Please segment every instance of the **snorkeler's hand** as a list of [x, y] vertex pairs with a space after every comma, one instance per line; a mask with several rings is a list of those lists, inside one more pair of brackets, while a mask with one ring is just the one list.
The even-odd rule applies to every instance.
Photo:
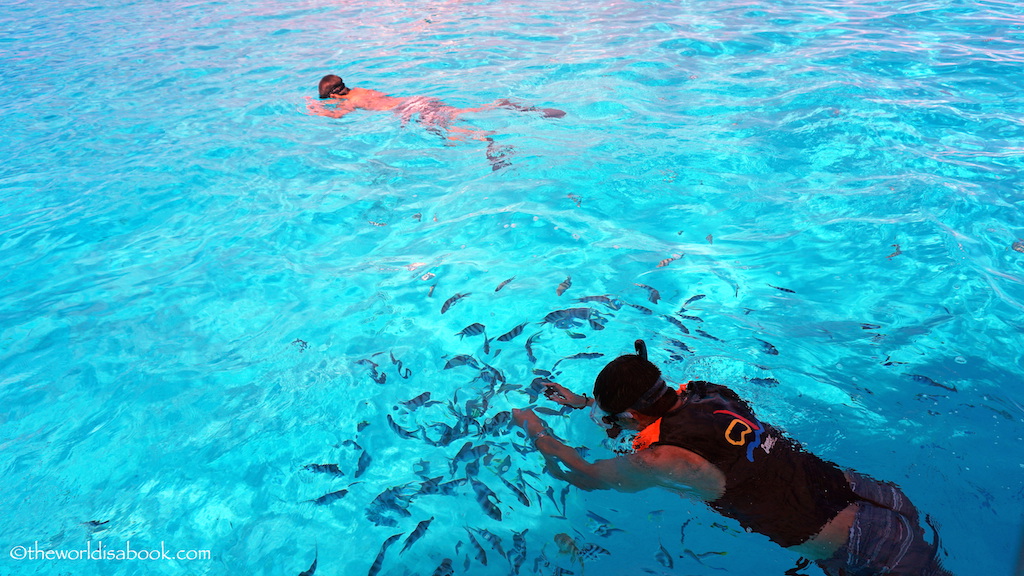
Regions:
[[512, 412], [513, 420], [524, 429], [528, 437], [532, 439], [542, 432], [546, 430], [547, 426], [531, 409], [518, 410], [513, 408]]
[[575, 409], [581, 409], [589, 406], [589, 399], [585, 396], [575, 394], [560, 384], [550, 382], [545, 384], [544, 395], [550, 400], [564, 406], [568, 406]]

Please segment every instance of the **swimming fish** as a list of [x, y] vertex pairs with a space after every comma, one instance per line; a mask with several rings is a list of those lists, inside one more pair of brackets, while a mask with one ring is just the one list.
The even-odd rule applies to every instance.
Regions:
[[766, 387], [775, 387], [779, 385], [779, 381], [773, 378], [762, 378], [757, 377], [749, 379], [750, 383]]
[[703, 323], [704, 322], [702, 318], [695, 316], [689, 315], [677, 314], [680, 319], [690, 321], [699, 322]]
[[564, 281], [560, 283], [556, 289], [556, 295], [560, 296], [568, 289], [572, 286], [571, 279], [571, 275], [564, 280]]
[[454, 571], [452, 565], [452, 560], [448, 558], [444, 558], [441, 563], [435, 570], [431, 576], [454, 576]]
[[543, 319], [542, 323], [551, 323], [560, 328], [570, 328], [579, 326], [583, 321], [588, 319], [595, 313], [594, 309], [587, 307], [579, 307], [553, 311], [546, 315]]
[[678, 328], [685, 334], [689, 334], [690, 332], [688, 328], [678, 319], [673, 316], [665, 315], [663, 317]]
[[530, 506], [530, 501], [528, 497], [523, 490], [509, 481], [502, 477], [498, 477], [503, 483], [513, 494], [520, 502], [526, 506]]
[[512, 421], [512, 416], [510, 411], [500, 411], [482, 425], [479, 433], [482, 435], [492, 435], [500, 433], [508, 427]]
[[648, 292], [648, 298], [651, 302], [656, 304], [660, 299], [660, 294], [658, 290], [650, 286], [643, 284], [638, 283], [634, 283], [634, 285], [640, 287]]
[[339, 469], [337, 464], [308, 464], [302, 468], [313, 472], [331, 474], [337, 476], [342, 476], [345, 474]]
[[670, 553], [666, 550], [659, 540], [659, 549], [655, 556], [656, 561], [663, 566], [670, 569], [673, 568], [673, 560]]
[[610, 555], [610, 552], [597, 544], [587, 543], [579, 547], [579, 556], [581, 560], [581, 564], [586, 561], [593, 560], [601, 556]]
[[656, 267], [662, 267], [666, 266], [672, 262], [681, 258], [682, 254], [677, 256], [670, 257], [662, 260], [659, 263]]
[[521, 567], [527, 556], [525, 534], [528, 530], [527, 528], [520, 532], [514, 532], [512, 537], [513, 545], [508, 557], [511, 565], [513, 574], [518, 574]]
[[597, 302], [607, 306], [613, 310], [619, 310], [621, 307], [621, 302], [606, 295], [598, 295], [596, 296], [587, 296], [575, 299], [579, 302], [587, 303], [592, 302]]
[[431, 522], [433, 521], [434, 517], [430, 517], [429, 519], [419, 522], [413, 531], [409, 534], [401, 551], [400, 554], [404, 553], [407, 549], [424, 535]]
[[559, 533], [554, 536], [554, 541], [560, 553], [568, 555], [570, 558], [571, 562], [575, 564], [579, 559], [580, 550], [574, 539], [569, 535], [565, 533]]
[[494, 291], [497, 292], [499, 291], [508, 284], [515, 279], [515, 276], [512, 277], [507, 279], [503, 281], [496, 287]]
[[320, 506], [329, 504], [344, 497], [348, 492], [347, 488], [326, 494], [310, 501]]
[[403, 533], [399, 533], [390, 537], [382, 544], [381, 548], [368, 573], [368, 576], [375, 576], [381, 569], [387, 551], [390, 546], [401, 537]]
[[472, 356], [466, 355], [457, 355], [449, 360], [445, 365], [443, 369], [448, 369], [468, 365], [475, 368], [479, 368], [477, 361]]
[[706, 338], [720, 342], [724, 341], [720, 339], [711, 335], [704, 331], [699, 329], [695, 329], [696, 333], [701, 336]]
[[592, 520], [588, 522], [588, 526], [597, 536], [607, 537], [616, 532], [620, 531], [625, 532], [622, 529], [616, 528], [611, 525], [610, 521], [592, 512], [587, 511], [587, 516]]
[[537, 359], [533, 353], [532, 346], [535, 340], [540, 334], [539, 332], [530, 336], [527, 340], [525, 347], [529, 361], [532, 363], [536, 363]]
[[105, 521], [90, 520], [81, 524], [88, 528], [91, 533], [99, 532], [107, 529], [106, 525], [110, 522], [109, 520]]
[[485, 326], [480, 323], [474, 323], [468, 326], [467, 326], [460, 332], [456, 333], [461, 339], [466, 336], [473, 336], [485, 333]]
[[454, 474], [459, 463], [466, 462], [479, 459], [482, 455], [488, 451], [489, 447], [484, 444], [473, 446], [472, 442], [466, 442], [455, 456], [450, 463], [450, 472]]
[[487, 561], [486, 552], [473, 535], [467, 526], [466, 530], [469, 537], [470, 542], [477, 553], [476, 558], [479, 562], [485, 566], [487, 565]]
[[305, 571], [299, 573], [298, 576], [314, 576], [317, 567], [318, 559], [318, 548], [315, 552], [315, 556], [313, 561], [309, 569]]
[[357, 478], [361, 476], [366, 470], [369, 466], [372, 461], [372, 458], [364, 448], [358, 460], [357, 466], [357, 470], [354, 476]]
[[409, 400], [400, 402], [400, 404], [410, 411], [414, 411], [420, 408], [443, 403], [439, 401], [431, 400], [431, 393], [427, 391]]
[[941, 384], [926, 376], [915, 374], [908, 374], [914, 381], [921, 382], [933, 386], [939, 387], [947, 390], [956, 392], [957, 390], [955, 386]]
[[685, 309], [686, 306], [692, 303], [702, 299], [707, 296], [704, 294], [697, 294], [684, 302], [681, 309]]
[[521, 334], [524, 328], [528, 323], [524, 322], [508, 331], [497, 338], [498, 341], [503, 342], [509, 341]]
[[417, 438], [416, 433], [422, 429], [417, 429], [413, 431], [406, 430], [400, 427], [394, 420], [389, 413], [386, 417], [390, 428], [397, 434], [401, 437], [406, 439]]
[[772, 285], [768, 283], [768, 286], [786, 293], [794, 293], [795, 295], [795, 291], [790, 289]]
[[492, 549], [496, 550], [502, 557], [508, 558], [501, 544], [501, 539], [485, 529], [480, 529], [478, 528], [474, 530], [485, 540], [491, 545]]
[[672, 346], [684, 352], [693, 353], [693, 351], [684, 343], [678, 340], [672, 339], [667, 339], [667, 342]]
[[779, 353], [775, 346], [763, 340], [757, 339], [762, 345], [762, 351], [767, 354], [772, 355], [778, 355]]
[[1024, 253], [1024, 240], [1018, 240], [1014, 242], [1013, 243], [1011, 247], [1014, 251], [1015, 251]]
[[648, 308], [638, 305], [627, 302], [623, 303], [637, 310], [646, 315], [652, 315], [653, 311]]
[[441, 310], [441, 314], [446, 313], [450, 307], [460, 300], [470, 295], [472, 293], [458, 293], [446, 300], [442, 306]]
[[496, 520], [502, 520], [502, 515], [500, 510], [491, 499], [493, 497], [497, 501], [495, 493], [482, 483], [472, 478], [470, 481], [476, 495], [476, 500], [486, 514], [490, 517]]
[[394, 356], [393, 352], [389, 352], [390, 358], [393, 364], [397, 366], [397, 370], [400, 376], [404, 379], [408, 379], [411, 375], [411, 370], [407, 368], [403, 367], [402, 361], [398, 359]]

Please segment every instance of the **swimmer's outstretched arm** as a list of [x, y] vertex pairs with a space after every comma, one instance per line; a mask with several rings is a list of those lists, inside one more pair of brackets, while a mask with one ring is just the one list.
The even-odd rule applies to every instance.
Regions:
[[648, 462], [650, 454], [642, 452], [591, 462], [581, 457], [575, 449], [565, 444], [547, 432], [547, 425], [531, 410], [513, 410], [513, 416], [516, 422], [521, 425], [545, 459], [548, 472], [554, 477], [566, 481], [583, 490], [615, 490], [625, 492], [633, 492], [666, 484], [660, 471], [651, 467]]
[[307, 103], [307, 111], [312, 114], [335, 118], [339, 118], [353, 111], [357, 108], [348, 102], [342, 102], [329, 109], [322, 101], [313, 99], [312, 97], [306, 97]]

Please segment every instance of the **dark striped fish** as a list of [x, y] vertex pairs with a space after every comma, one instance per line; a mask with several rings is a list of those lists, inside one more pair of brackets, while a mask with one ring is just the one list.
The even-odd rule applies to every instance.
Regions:
[[775, 387], [779, 385], [779, 381], [773, 378], [760, 378], [756, 377], [749, 379], [750, 383], [761, 386], [768, 387]]
[[479, 368], [477, 361], [472, 357], [468, 355], [457, 355], [449, 360], [445, 365], [443, 369], [448, 369], [461, 366], [468, 365], [475, 368]]
[[317, 567], [318, 559], [318, 548], [315, 552], [315, 556], [313, 561], [309, 569], [305, 571], [299, 573], [298, 576], [314, 576]]
[[472, 533], [467, 526], [466, 529], [470, 542], [472, 546], [477, 553], [476, 558], [480, 563], [486, 566], [487, 562], [486, 552], [476, 539], [472, 534]]
[[613, 310], [619, 310], [622, 304], [617, 300], [613, 299], [606, 295], [598, 295], [596, 296], [587, 296], [575, 299], [579, 302], [585, 303], [596, 302], [607, 306]]
[[650, 315], [654, 312], [648, 308], [638, 305], [633, 304], [628, 302], [623, 303], [637, 310], [646, 315]]
[[650, 286], [643, 284], [638, 283], [634, 283], [634, 285], [640, 287], [648, 292], [648, 298], [651, 302], [656, 304], [660, 299], [660, 294], [658, 290]]
[[408, 379], [411, 375], [411, 370], [403, 367], [403, 364], [401, 360], [395, 358], [394, 354], [391, 352], [389, 352], [392, 363], [397, 366], [398, 374], [404, 379]]
[[461, 331], [455, 334], [461, 337], [460, 339], [466, 336], [475, 336], [481, 334], [485, 332], [485, 326], [480, 323], [474, 323], [468, 326], [467, 326]]
[[781, 291], [788, 293], [795, 293], [795, 291], [790, 289], [772, 285], [768, 283], [768, 286]]
[[678, 317], [682, 320], [686, 320], [703, 323], [704, 322], [702, 318], [695, 316], [690, 315], [678, 314]]
[[501, 556], [507, 558], [507, 556], [501, 544], [501, 539], [485, 529], [480, 529], [478, 528], [474, 530], [485, 540], [491, 545], [492, 549], [496, 550]]
[[441, 309], [441, 314], [447, 313], [448, 309], [460, 300], [470, 295], [472, 293], [457, 293], [444, 302]]
[[400, 404], [410, 411], [418, 410], [419, 408], [442, 403], [438, 401], [430, 400], [431, 394], [429, 391], [421, 394], [407, 401], [400, 402]]
[[433, 521], [434, 517], [429, 518], [429, 519], [419, 522], [414, 530], [409, 535], [406, 539], [405, 543], [400, 553], [404, 553], [407, 549], [424, 535], [431, 522]]
[[672, 339], [668, 339], [667, 342], [672, 346], [684, 352], [693, 353], [693, 351], [684, 343], [678, 340]]
[[687, 305], [688, 305], [694, 302], [702, 299], [706, 297], [706, 295], [702, 294], [698, 294], [685, 301], [682, 306], [684, 310]]
[[529, 361], [532, 363], [536, 363], [537, 359], [533, 353], [532, 346], [537, 337], [541, 334], [539, 332], [530, 336], [527, 341], [525, 345], [525, 349], [527, 353]]
[[342, 476], [345, 474], [338, 468], [338, 464], [309, 464], [303, 467], [305, 469], [313, 472], [329, 474], [338, 476]]
[[515, 279], [515, 276], [512, 277], [507, 279], [503, 281], [496, 287], [494, 291], [497, 292], [499, 291], [508, 284]]
[[706, 338], [720, 342], [724, 341], [720, 339], [719, 338], [715, 337], [704, 331], [699, 329], [695, 329], [696, 333], [701, 336]]
[[493, 519], [501, 521], [502, 517], [501, 511], [490, 498], [497, 500], [495, 493], [482, 483], [472, 478], [470, 481], [476, 495], [476, 500], [486, 514]]
[[511, 564], [513, 574], [519, 574], [520, 569], [526, 558], [527, 554], [525, 536], [524, 536], [528, 529], [525, 529], [521, 532], [513, 532], [513, 545], [508, 557]]
[[399, 533], [390, 537], [382, 544], [381, 548], [368, 573], [368, 576], [375, 576], [381, 569], [384, 561], [385, 555], [389, 547], [402, 536], [403, 533]]
[[562, 328], [568, 327], [567, 323], [586, 320], [590, 318], [595, 311], [591, 308], [581, 308], [572, 308], [553, 311], [545, 316], [542, 323], [554, 323], [557, 327]]
[[407, 439], [416, 438], [416, 432], [420, 432], [420, 428], [413, 431], [406, 430], [400, 427], [394, 420], [389, 413], [386, 417], [390, 428], [397, 434], [401, 437]]
[[665, 315], [663, 317], [678, 328], [685, 334], [689, 334], [690, 332], [688, 328], [678, 319], [673, 316]]
[[321, 506], [329, 504], [347, 495], [348, 491], [347, 489], [344, 489], [326, 494], [311, 501], [315, 504]]
[[357, 469], [355, 475], [356, 478], [360, 477], [366, 470], [369, 466], [372, 461], [372, 458], [366, 450], [362, 448], [362, 452], [358, 460]]
[[454, 576], [454, 571], [452, 565], [452, 560], [446, 557], [441, 563], [435, 570], [431, 576]]
[[524, 322], [498, 337], [497, 340], [501, 342], [506, 342], [511, 340], [515, 338], [520, 335], [523, 331], [524, 327], [528, 324], [528, 322]]
[[568, 289], [572, 286], [571, 279], [571, 275], [562, 282], [557, 286], [556, 291], [556, 295], [560, 296]]
[[683, 256], [681, 255], [677, 256], [675, 256], [663, 259], [659, 263], [656, 267], [662, 267], [666, 266], [672, 262], [681, 258]]
[[498, 477], [504, 484], [514, 495], [520, 502], [526, 506], [530, 506], [531, 504], [529, 499], [525, 492], [515, 485], [509, 481], [502, 477]]

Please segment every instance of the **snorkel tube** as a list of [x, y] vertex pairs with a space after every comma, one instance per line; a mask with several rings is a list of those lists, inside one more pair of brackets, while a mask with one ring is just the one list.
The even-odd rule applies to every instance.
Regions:
[[634, 343], [634, 347], [637, 355], [643, 359], [648, 361], [648, 357], [647, 348], [645, 342], [641, 339], [637, 339]]

